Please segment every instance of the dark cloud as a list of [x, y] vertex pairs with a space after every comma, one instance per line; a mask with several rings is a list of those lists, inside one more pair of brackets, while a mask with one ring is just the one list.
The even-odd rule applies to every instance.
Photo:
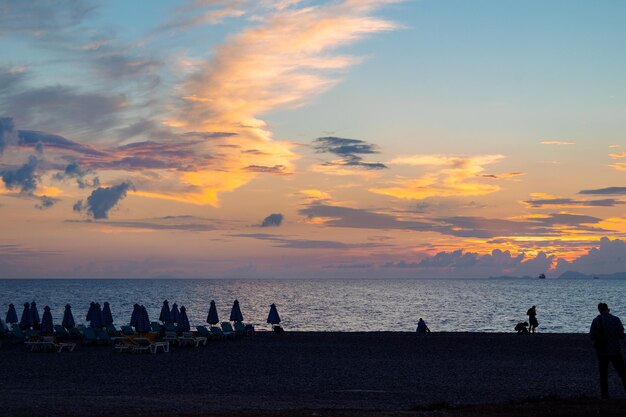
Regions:
[[128, 104], [125, 95], [108, 95], [96, 93], [83, 93], [73, 88], [58, 85], [50, 87], [34, 88], [0, 97], [0, 112], [11, 115], [23, 124], [46, 126], [46, 130], [61, 131], [66, 130], [68, 125], [86, 132], [99, 132], [117, 125], [118, 121], [117, 116]]
[[432, 230], [432, 225], [428, 223], [419, 221], [402, 221], [393, 216], [371, 212], [367, 210], [321, 204], [314, 204], [298, 211], [309, 219], [318, 218], [326, 218], [330, 219], [324, 224], [333, 227], [363, 228], [370, 229], [397, 229], [420, 230]]
[[261, 222], [260, 227], [277, 227], [281, 225], [284, 218], [282, 214], [278, 213], [273, 213], [263, 219], [262, 224]]
[[91, 174], [91, 171], [81, 169], [78, 163], [74, 162], [68, 164], [63, 171], [55, 174], [54, 178], [58, 180], [75, 179], [77, 184], [81, 188], [92, 187], [96, 187], [99, 185], [99, 181], [98, 177], [94, 177], [94, 178], [90, 180], [86, 180], [84, 176]]
[[266, 166], [254, 165], [250, 165], [246, 167], [245, 166], [245, 170], [250, 172], [267, 173], [282, 175], [289, 174], [286, 171], [286, 167], [282, 165]]
[[608, 187], [604, 188], [598, 189], [583, 190], [579, 192], [579, 194], [596, 195], [626, 195], [626, 187]]
[[625, 204], [625, 202], [615, 199], [586, 200], [577, 200], [569, 198], [547, 198], [545, 199], [536, 199], [523, 201], [524, 203], [533, 208], [540, 208], [550, 206], [569, 206], [592, 207], [611, 207], [622, 204]]
[[78, 201], [74, 206], [74, 211], [80, 211], [84, 210], [95, 219], [106, 219], [110, 210], [114, 208], [120, 200], [124, 198], [129, 190], [134, 190], [134, 186], [129, 182], [123, 182], [123, 183], [110, 187], [101, 187], [94, 190], [88, 198], [85, 205]]
[[3, 181], [7, 189], [12, 190], [19, 189], [20, 193], [31, 194], [37, 187], [39, 177], [37, 173], [37, 169], [41, 161], [34, 156], [30, 155], [27, 163], [16, 169], [12, 170], [8, 169], [0, 172]]
[[38, 197], [40, 202], [36, 205], [35, 206], [36, 208], [42, 210], [47, 209], [51, 207], [59, 201], [60, 200], [56, 199], [43, 195], [45, 196]]
[[0, 155], [2, 155], [5, 148], [11, 143], [15, 141], [15, 133], [13, 119], [5, 117], [0, 117]]
[[39, 131], [23, 130], [19, 130], [18, 133], [19, 146], [35, 147], [39, 144], [44, 144], [47, 148], [71, 151], [80, 154], [98, 156], [104, 155], [105, 153], [96, 149], [70, 140], [64, 137], [57, 135]]
[[93, 2], [88, 0], [44, 0], [32, 1], [10, 0], [0, 0], [0, 35], [15, 34], [28, 34], [39, 39], [79, 24], [84, 20], [95, 7]]
[[260, 233], [254, 234], [233, 234], [227, 236], [234, 237], [240, 237], [275, 242], [274, 247], [298, 249], [342, 249], [365, 248], [370, 248], [386, 246], [389, 245], [370, 243], [350, 244], [334, 241], [310, 240], [284, 238], [280, 236], [276, 235]]
[[313, 147], [317, 153], [331, 153], [341, 157], [341, 162], [327, 162], [324, 164], [330, 166], [335, 165], [357, 167], [374, 170], [388, 168], [384, 163], [377, 163], [363, 162], [363, 158], [358, 155], [363, 155], [379, 153], [377, 146], [361, 140], [335, 137], [330, 136], [328, 137], [321, 137], [314, 140]]
[[73, 207], [73, 211], [80, 212], [83, 210], [84, 206], [84, 205], [82, 200], [80, 200], [75, 203], [74, 203]]
[[[113, 227], [134, 229], [151, 230], [159, 231], [163, 230], [168, 231], [199, 232], [206, 232], [225, 228], [229, 226], [228, 222], [220, 220], [202, 218], [194, 216], [166, 216], [164, 217], [126, 221], [111, 221], [101, 222]], [[73, 223], [77, 221], [68, 220], [67, 222]]]

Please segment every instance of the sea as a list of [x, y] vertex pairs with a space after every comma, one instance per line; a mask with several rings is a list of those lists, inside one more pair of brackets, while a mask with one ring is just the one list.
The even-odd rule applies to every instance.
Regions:
[[390, 331], [414, 331], [419, 318], [423, 318], [433, 332], [512, 332], [515, 324], [527, 320], [526, 311], [535, 304], [541, 333], [585, 333], [596, 314], [598, 302], [607, 302], [613, 313], [626, 319], [626, 280], [496, 279], [431, 279], [306, 280], [258, 279], [243, 280], [231, 279], [133, 279], [95, 280], [89, 279], [21, 280], [0, 280], [0, 316], [3, 321], [10, 302], [15, 305], [19, 319], [25, 303], [35, 301], [41, 317], [45, 305], [50, 306], [55, 324], [60, 324], [65, 304], [71, 304], [76, 323], [84, 323], [90, 302], [109, 302], [116, 326], [128, 324], [135, 303], [144, 305], [152, 321], [157, 321], [163, 300], [185, 306], [192, 326], [205, 325], [211, 299], [216, 302], [220, 319], [227, 322], [234, 299], [238, 300], [246, 323], [253, 324], [257, 330], [270, 330], [266, 321], [270, 304], [275, 303], [286, 331], [359, 332]]

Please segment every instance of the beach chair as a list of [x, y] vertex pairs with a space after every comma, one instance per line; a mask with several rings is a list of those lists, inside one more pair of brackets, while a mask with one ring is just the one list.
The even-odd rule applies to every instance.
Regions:
[[110, 336], [114, 337], [119, 335], [119, 332], [115, 326], [116, 325], [110, 324], [106, 327], [106, 330], [109, 335]]
[[154, 342], [147, 338], [140, 337], [136, 337], [132, 339], [135, 344], [133, 351], [138, 353], [145, 352], [149, 352], [154, 354], [157, 353], [158, 349], [162, 347], [162, 351], [166, 353], [169, 352], [169, 342], [165, 341], [159, 342]]
[[238, 335], [246, 335], [246, 327], [244, 323], [239, 321], [235, 321], [237, 322], [234, 322], [234, 326], [235, 334]]
[[201, 326], [196, 326], [197, 331], [197, 335], [201, 337], [205, 337], [208, 339], [212, 337], [211, 332], [204, 326], [199, 325]]
[[172, 322], [165, 322], [164, 324], [164, 328], [166, 332], [176, 332], [177, 330], [175, 324]]
[[133, 342], [127, 337], [119, 337], [114, 340], [113, 344], [115, 351], [120, 352], [132, 352], [135, 346]]
[[43, 336], [42, 343], [44, 346], [43, 350], [53, 350], [59, 353], [65, 350], [70, 352], [74, 351], [76, 344], [74, 343], [63, 343], [57, 342], [53, 336]]
[[79, 328], [75, 327], [73, 328], [71, 328], [67, 329], [70, 336], [70, 338], [78, 339], [82, 338], [82, 335]]
[[178, 340], [179, 345], [192, 345], [195, 347], [199, 347], [199, 345], [203, 345], [206, 346], [207, 339], [206, 337], [198, 336], [194, 336], [192, 332], [183, 332], [181, 336]]
[[163, 327], [160, 323], [156, 322], [152, 322], [151, 321], [150, 326], [153, 332], [162, 333], [163, 329]]
[[235, 332], [230, 322], [222, 322], [221, 325], [222, 332], [225, 338], [234, 338], [235, 336]]
[[96, 328], [95, 331], [97, 339], [98, 342], [104, 344], [110, 344], [111, 342], [111, 338], [107, 331], [101, 328]]
[[126, 336], [131, 336], [136, 335], [135, 331], [130, 326], [122, 325], [121, 328], [122, 334]]
[[57, 338], [62, 339], [68, 339], [70, 336], [69, 332], [61, 325], [54, 325], [54, 334]]
[[169, 342], [173, 344], [179, 344], [179, 339], [175, 331], [165, 331], [165, 334], [163, 338], [163, 341], [165, 341]]
[[89, 328], [85, 328], [83, 335], [83, 344], [96, 344], [97, 342], [97, 336], [95, 331], [94, 328], [88, 327]]
[[26, 336], [22, 331], [18, 324], [13, 324], [12, 327], [11, 333], [16, 340], [17, 338], [17, 341], [24, 341], [26, 338]]
[[210, 329], [212, 339], [224, 339], [225, 337], [223, 332], [221, 328], [214, 326], [213, 325]]

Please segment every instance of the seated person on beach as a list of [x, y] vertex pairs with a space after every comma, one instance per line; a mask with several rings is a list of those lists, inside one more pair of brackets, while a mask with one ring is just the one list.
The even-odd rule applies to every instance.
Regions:
[[416, 332], [419, 333], [429, 333], [430, 331], [430, 330], [422, 318], [420, 318], [418, 322]]
[[521, 322], [517, 324], [514, 329], [516, 330], [518, 334], [527, 334], [529, 333], [528, 328], [529, 325], [528, 322]]

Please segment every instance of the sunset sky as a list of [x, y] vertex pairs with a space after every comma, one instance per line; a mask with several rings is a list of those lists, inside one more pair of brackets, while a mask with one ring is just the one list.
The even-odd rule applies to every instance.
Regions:
[[568, 270], [597, 274], [626, 271], [626, 27], [626, 1], [404, 0], [238, 0], [148, 1], [0, 0], [0, 278], [136, 278], [167, 277], [248, 278], [439, 277], [482, 278], [494, 275], [557, 275]]

